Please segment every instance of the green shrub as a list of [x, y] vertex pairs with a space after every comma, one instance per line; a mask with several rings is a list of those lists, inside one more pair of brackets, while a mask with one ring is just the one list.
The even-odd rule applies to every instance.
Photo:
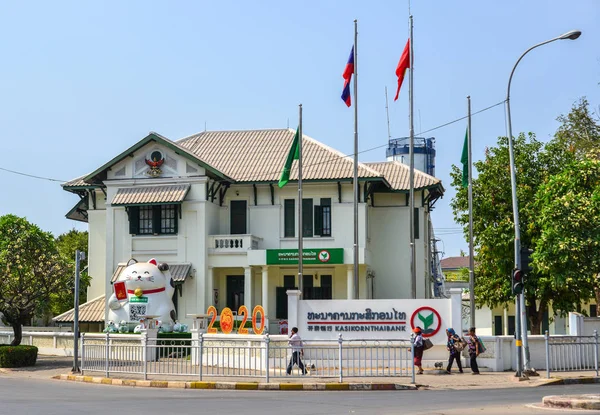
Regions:
[[0, 345], [0, 367], [5, 368], [12, 368], [30, 366], [35, 365], [38, 352], [38, 348], [34, 346], [24, 345], [15, 346], [5, 345]]

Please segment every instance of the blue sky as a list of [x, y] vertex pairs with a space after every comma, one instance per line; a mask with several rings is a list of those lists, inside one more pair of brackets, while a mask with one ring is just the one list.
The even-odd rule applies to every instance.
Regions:
[[[349, 155], [353, 149], [353, 113], [340, 99], [343, 82], [341, 75], [353, 41], [353, 19], [359, 19], [359, 127], [361, 151], [387, 144], [384, 87], [388, 87], [391, 97], [396, 82], [394, 71], [408, 35], [408, 9], [406, 1], [309, 1], [297, 2], [267, 1], [199, 1], [1, 2], [0, 7], [0, 124], [2, 128], [2, 168], [66, 180], [93, 170], [153, 130], [174, 140], [204, 129], [205, 122], [209, 130], [279, 128], [297, 124], [297, 104], [303, 103], [305, 133]], [[415, 20], [415, 129], [417, 133], [466, 115], [466, 96], [471, 94], [473, 111], [503, 101], [510, 70], [521, 53], [532, 45], [576, 28], [584, 32], [578, 41], [559, 41], [534, 51], [521, 62], [512, 84], [513, 132], [532, 131], [546, 141], [557, 128], [556, 117], [585, 95], [596, 109], [600, 103], [600, 3], [595, 1], [413, 2], [412, 9]], [[29, 178], [0, 171], [0, 214], [13, 213], [24, 217], [55, 234], [86, 226], [63, 218], [76, 201], [78, 197], [63, 191], [57, 183]], [[434, 131], [437, 148], [436, 173], [448, 190], [434, 211], [434, 225], [439, 228], [456, 228], [449, 204], [454, 192], [449, 183], [450, 165], [459, 163], [466, 122], [460, 122]], [[473, 155], [476, 160], [506, 132], [502, 105], [473, 118]], [[391, 128], [393, 137], [408, 135], [408, 103], [405, 89], [397, 103], [390, 103]], [[444, 255], [456, 255], [467, 246], [461, 233], [442, 235]], [[360, 161], [384, 160], [385, 147], [360, 154]]]

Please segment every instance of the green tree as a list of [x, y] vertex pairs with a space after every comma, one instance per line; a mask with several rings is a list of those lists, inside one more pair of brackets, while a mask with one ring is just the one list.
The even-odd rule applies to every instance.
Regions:
[[[68, 232], [59, 235], [56, 239], [57, 248], [60, 254], [70, 265], [75, 270], [75, 251], [79, 250], [85, 253], [87, 259], [88, 247], [88, 231], [78, 231], [73, 229]], [[50, 295], [49, 308], [49, 312], [54, 316], [61, 314], [74, 307], [74, 300], [75, 274], [73, 273], [69, 282], [70, 289]], [[87, 302], [87, 289], [90, 284], [91, 279], [85, 266], [86, 261], [80, 264], [81, 268], [80, 277], [80, 304]]]
[[[473, 180], [473, 213], [475, 260], [477, 265], [475, 272], [476, 277], [475, 292], [477, 303], [491, 308], [514, 302], [514, 296], [511, 292], [511, 273], [514, 267], [514, 228], [508, 146], [507, 137], [499, 137], [496, 147], [486, 150], [485, 160], [476, 162], [474, 166], [479, 176]], [[548, 158], [544, 151], [544, 145], [531, 134], [527, 137], [523, 133], [514, 140], [515, 162], [517, 169], [517, 196], [519, 203], [521, 245], [535, 250], [535, 241], [539, 233], [534, 220], [537, 214], [534, 202], [537, 189], [546, 180], [548, 173]], [[581, 287], [575, 285], [560, 285], [543, 270], [535, 269], [525, 280], [527, 312], [532, 333], [540, 334], [542, 319], [550, 304], [560, 310], [570, 309], [579, 299]], [[454, 165], [451, 172], [452, 184], [457, 192], [451, 203], [456, 221], [464, 227], [466, 237], [468, 233], [468, 201], [467, 189], [462, 187], [462, 171]]]
[[2, 281], [0, 285], [0, 310], [6, 323], [12, 326], [14, 333], [14, 339], [11, 345], [20, 345], [22, 337], [22, 325], [27, 323], [39, 308], [41, 303], [47, 301], [50, 295], [68, 289], [68, 283], [73, 271], [72, 267], [60, 256], [53, 235], [43, 231], [23, 218], [12, 215], [0, 216], [0, 277]]
[[594, 117], [589, 108], [589, 103], [586, 98], [582, 98], [573, 105], [568, 115], [561, 115], [556, 119], [561, 123], [551, 143], [557, 145], [552, 149], [563, 162], [565, 157], [564, 152], [574, 153], [575, 158], [580, 159], [587, 158], [588, 154], [598, 148], [600, 144], [600, 125]]
[[595, 294], [596, 304], [600, 303], [600, 164], [596, 155], [572, 162], [561, 173], [553, 176], [537, 190], [536, 205], [539, 214], [536, 220], [541, 230], [539, 237], [536, 242], [536, 250], [532, 257], [537, 268], [554, 276], [558, 283], [570, 285], [576, 284], [591, 287]]

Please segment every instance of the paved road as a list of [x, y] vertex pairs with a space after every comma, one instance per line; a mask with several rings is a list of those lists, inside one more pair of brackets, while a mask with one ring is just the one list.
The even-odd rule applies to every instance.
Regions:
[[317, 392], [217, 391], [118, 387], [112, 386], [0, 376], [0, 414], [16, 415], [21, 414], [100, 414], [105, 415], [120, 414], [133, 415], [168, 414], [253, 415], [276, 414], [294, 415], [309, 414], [325, 414], [329, 415], [346, 414], [481, 414], [532, 413], [547, 414], [551, 411], [526, 407], [528, 403], [540, 402], [543, 396], [553, 394], [598, 393], [598, 385], [553, 386], [536, 388], [522, 388], [487, 390], [436, 391], [360, 392]]

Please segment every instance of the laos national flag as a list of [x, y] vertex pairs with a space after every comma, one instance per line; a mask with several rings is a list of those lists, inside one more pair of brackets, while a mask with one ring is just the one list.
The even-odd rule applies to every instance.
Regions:
[[354, 48], [353, 46], [347, 63], [344, 72], [343, 71], [344, 85], [343, 92], [341, 96], [342, 99], [346, 104], [349, 108], [351, 105], [350, 82], [354, 71]]

